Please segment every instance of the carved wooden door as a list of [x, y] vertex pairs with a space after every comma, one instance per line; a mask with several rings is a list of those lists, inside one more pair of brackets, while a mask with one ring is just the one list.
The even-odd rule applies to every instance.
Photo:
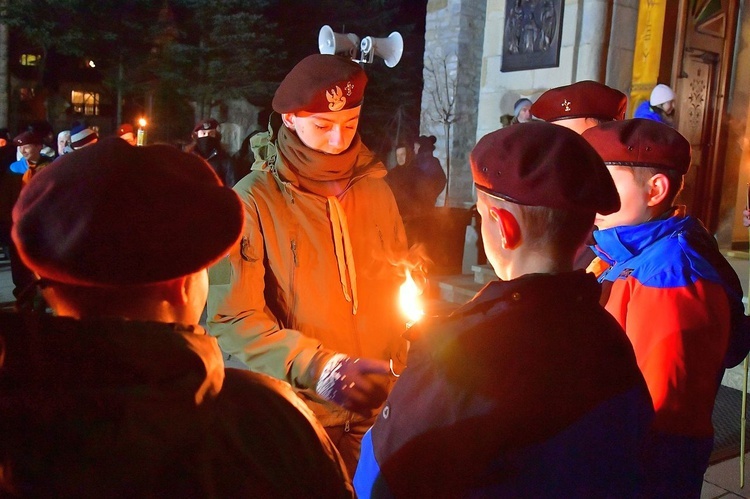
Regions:
[[714, 54], [703, 53], [699, 55], [690, 54], [683, 59], [683, 77], [678, 81], [677, 94], [679, 98], [677, 105], [679, 110], [676, 128], [690, 141], [692, 152], [692, 164], [685, 178], [685, 186], [679, 201], [687, 205], [690, 213], [697, 216], [706, 223], [710, 215], [707, 205], [711, 196], [707, 190], [712, 167], [711, 154], [714, 143], [711, 122], [712, 110], [714, 106], [714, 94], [716, 67]]
[[722, 182], [724, 170], [724, 153], [726, 137], [725, 96], [728, 90], [728, 76], [731, 70], [733, 44], [737, 12], [739, 5], [738, 0], [683, 0], [686, 6], [684, 32], [680, 69], [676, 85], [676, 127], [690, 142], [693, 154], [691, 168], [685, 178], [685, 188], [677, 202], [688, 205], [688, 212], [700, 218], [712, 233], [716, 230], [722, 191]]

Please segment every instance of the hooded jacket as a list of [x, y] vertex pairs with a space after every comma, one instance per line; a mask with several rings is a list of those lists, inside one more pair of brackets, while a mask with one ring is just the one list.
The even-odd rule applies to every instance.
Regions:
[[365, 435], [354, 481], [357, 497], [636, 497], [641, 476], [639, 454], [653, 416], [651, 401], [630, 344], [615, 320], [598, 304], [600, 289], [593, 275], [579, 271], [554, 274], [529, 274], [512, 280], [490, 282], [474, 298], [447, 318], [418, 323], [409, 333], [415, 336], [409, 356], [409, 365], [399, 379], [371, 430]]
[[285, 384], [260, 374], [225, 368], [215, 339], [198, 326], [107, 319], [75, 320], [70, 318], [2, 313], [0, 321], [0, 496], [39, 497], [352, 497], [352, 492], [341, 459], [320, 424]]
[[326, 197], [301, 189], [297, 176], [276, 149], [275, 130], [253, 136], [252, 140], [255, 163], [251, 172], [234, 186], [245, 206], [245, 224], [241, 240], [211, 272], [207, 322], [210, 333], [216, 336], [223, 350], [237, 357], [254, 371], [261, 372], [290, 383], [311, 407], [325, 427], [359, 419], [343, 409], [318, 397], [314, 391], [317, 375], [314, 358], [319, 351], [339, 352], [350, 356], [394, 361], [397, 369], [405, 360], [405, 342], [401, 337], [406, 324], [398, 309], [398, 288], [403, 280], [402, 267], [394, 264], [404, 257], [406, 248], [404, 229], [392, 193], [383, 178], [387, 170], [363, 144], [358, 154], [351, 179], [342, 194]]
[[741, 290], [733, 291], [706, 254], [710, 251], [718, 252], [712, 239], [698, 219], [679, 214], [631, 226], [622, 226], [594, 231], [595, 253], [611, 266], [598, 277], [603, 286], [602, 302], [625, 330], [633, 345], [638, 363], [651, 393], [655, 409], [652, 437], [646, 465], [652, 485], [664, 488], [650, 490], [657, 495], [665, 490], [677, 493], [681, 484], [696, 484], [698, 493], [712, 447], [713, 426], [711, 420], [715, 397], [722, 377], [734, 312], [742, 316]]

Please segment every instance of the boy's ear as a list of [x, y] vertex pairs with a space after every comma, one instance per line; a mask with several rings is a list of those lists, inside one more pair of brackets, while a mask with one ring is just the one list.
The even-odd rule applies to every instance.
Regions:
[[165, 297], [168, 301], [174, 305], [183, 305], [188, 302], [188, 293], [187, 289], [188, 283], [188, 276], [183, 276], [164, 283], [166, 296]]
[[666, 199], [670, 186], [670, 182], [667, 176], [661, 173], [657, 173], [648, 180], [648, 206], [650, 207], [659, 205]]
[[502, 208], [492, 207], [489, 210], [491, 218], [496, 221], [501, 233], [502, 245], [504, 249], [514, 249], [520, 245], [522, 237], [520, 226], [515, 216], [510, 212]]

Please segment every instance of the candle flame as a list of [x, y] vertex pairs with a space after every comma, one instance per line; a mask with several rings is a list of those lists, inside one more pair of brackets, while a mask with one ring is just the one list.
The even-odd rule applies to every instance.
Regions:
[[399, 301], [402, 311], [408, 320], [407, 327], [411, 326], [424, 316], [424, 310], [420, 298], [422, 291], [416, 283], [411, 275], [411, 271], [407, 268], [405, 271], [405, 282], [400, 286], [399, 297]]
[[140, 118], [139, 121], [139, 126], [142, 128], [146, 127], [147, 123], [147, 120], [144, 118]]

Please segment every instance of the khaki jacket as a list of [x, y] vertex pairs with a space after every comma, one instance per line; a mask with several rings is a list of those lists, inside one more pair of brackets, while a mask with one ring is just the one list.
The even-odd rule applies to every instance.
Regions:
[[314, 392], [317, 373], [313, 371], [313, 356], [321, 349], [353, 356], [395, 361], [398, 370], [405, 362], [404, 319], [398, 310], [398, 288], [403, 280], [403, 265], [394, 265], [406, 255], [406, 240], [402, 222], [391, 191], [383, 179], [386, 169], [363, 145], [351, 180], [344, 192], [333, 199], [300, 190], [295, 175], [275, 152], [274, 144], [268, 140], [268, 134], [260, 134], [254, 138], [256, 162], [251, 173], [238, 182], [234, 189], [241, 197], [245, 210], [245, 224], [240, 242], [211, 270], [207, 325], [211, 334], [216, 336], [223, 350], [237, 357], [253, 370], [287, 381], [310, 406], [326, 427], [357, 419], [340, 407], [322, 400]]

